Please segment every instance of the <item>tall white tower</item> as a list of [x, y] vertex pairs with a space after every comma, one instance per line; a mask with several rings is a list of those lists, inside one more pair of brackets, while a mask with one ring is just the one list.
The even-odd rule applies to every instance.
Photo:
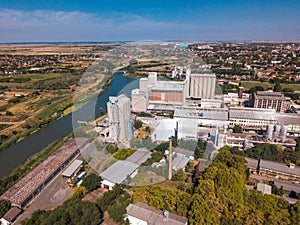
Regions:
[[128, 140], [130, 137], [130, 100], [126, 95], [122, 94], [121, 96], [115, 97], [110, 96], [109, 98], [109, 102], [107, 104], [108, 117], [109, 123], [109, 136], [111, 140], [115, 142], [120, 141]]
[[199, 98], [210, 99], [214, 98], [215, 92], [216, 78], [215, 74], [190, 74], [188, 77], [189, 93], [189, 97], [194, 98]]

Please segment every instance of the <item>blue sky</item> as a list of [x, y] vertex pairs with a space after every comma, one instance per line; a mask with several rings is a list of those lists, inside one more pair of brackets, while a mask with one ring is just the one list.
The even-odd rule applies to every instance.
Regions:
[[0, 0], [0, 42], [78, 41], [117, 41], [128, 40], [132, 41], [151, 40], [195, 40], [199, 41], [254, 40], [300, 40], [300, 0], [255, 0], [251, 1], [241, 0], [214, 0], [210, 1], [194, 0], [179, 1], [161, 0], [120, 1], [82, 0]]

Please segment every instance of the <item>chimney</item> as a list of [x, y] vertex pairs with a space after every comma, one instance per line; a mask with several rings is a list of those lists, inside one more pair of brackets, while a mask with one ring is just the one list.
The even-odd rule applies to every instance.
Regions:
[[241, 99], [242, 99], [243, 95], [243, 93], [244, 87], [239, 87], [238, 92], [238, 98]]
[[169, 164], [168, 179], [171, 180], [172, 178], [172, 141], [170, 138], [169, 147]]

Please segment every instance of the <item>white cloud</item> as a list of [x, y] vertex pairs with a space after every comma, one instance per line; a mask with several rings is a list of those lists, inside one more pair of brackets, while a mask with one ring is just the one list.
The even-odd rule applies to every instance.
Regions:
[[161, 21], [140, 16], [128, 13], [113, 12], [107, 15], [102, 15], [77, 11], [68, 12], [64, 11], [38, 10], [34, 11], [26, 11], [7, 9], [0, 9], [0, 42], [20, 42], [47, 41], [51, 42], [58, 41], [104, 41], [127, 40], [200, 40], [244, 40], [283, 39], [299, 39], [299, 29], [294, 29], [294, 26], [280, 26], [280, 30], [276, 23], [266, 24], [261, 24], [253, 22], [249, 22], [246, 24], [230, 23], [217, 20], [213, 21], [208, 21], [200, 17], [196, 21], [192, 20], [187, 23], [183, 23], [171, 21]]
[[92, 40], [96, 41], [107, 40], [130, 40], [153, 39], [183, 39], [188, 37], [187, 33], [191, 34], [196, 27], [192, 25], [175, 23], [171, 22], [163, 22], [147, 19], [137, 15], [120, 13], [113, 13], [108, 16], [101, 16], [96, 14], [79, 12], [77, 11], [70, 12], [58, 11], [40, 10], [28, 12], [24, 11], [7, 9], [0, 9], [0, 42], [37, 41], [87, 41]]

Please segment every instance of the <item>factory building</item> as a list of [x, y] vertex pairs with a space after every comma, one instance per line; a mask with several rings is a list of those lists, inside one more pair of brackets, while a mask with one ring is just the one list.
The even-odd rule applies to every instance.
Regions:
[[255, 93], [254, 94], [251, 101], [254, 108], [260, 108], [269, 109], [271, 108], [276, 110], [276, 112], [284, 112], [289, 106], [289, 104], [284, 95], [278, 92], [262, 91], [257, 91], [259, 92]]
[[233, 108], [229, 108], [229, 125], [230, 127], [234, 127], [234, 125], [239, 125], [243, 127], [244, 129], [265, 130], [269, 124], [274, 124], [277, 122], [276, 113], [275, 109], [266, 109], [244, 108], [239, 108], [235, 107]]
[[171, 213], [167, 211], [160, 211], [156, 209], [141, 202], [138, 202], [134, 204], [128, 204], [130, 205], [126, 208], [127, 212], [126, 217], [131, 225], [146, 225], [150, 224], [179, 225], [187, 225], [189, 221], [185, 218]]
[[[134, 112], [139, 112], [149, 110], [149, 107], [154, 110], [158, 106], [164, 105], [177, 106], [181, 106], [185, 105], [186, 101], [190, 100], [194, 100], [207, 99], [203, 100], [202, 104], [206, 106], [210, 104], [214, 103], [215, 106], [220, 106], [220, 101], [210, 102], [208, 101], [214, 98], [215, 92], [216, 76], [213, 74], [192, 74], [188, 68], [185, 75], [184, 73], [185, 81], [161, 81], [157, 80], [157, 72], [151, 72], [148, 74], [148, 78], [141, 78], [139, 83], [140, 89], [136, 89], [132, 91], [132, 103]], [[182, 71], [178, 71], [176, 66], [173, 74], [180, 73], [180, 76], [183, 76]]]
[[291, 163], [291, 164], [287, 165], [287, 164], [270, 161], [264, 160], [257, 160], [249, 158], [246, 158], [247, 163], [249, 168], [252, 173], [257, 173], [263, 176], [274, 178], [282, 180], [287, 180], [296, 182], [300, 182], [300, 167], [298, 167]]
[[197, 140], [198, 138], [198, 124], [196, 119], [188, 119], [186, 118], [178, 119], [174, 118], [176, 119], [164, 119], [160, 120], [158, 126], [156, 127], [153, 135], [154, 137], [153, 139], [157, 141], [168, 141], [171, 136], [176, 136], [179, 140], [183, 139], [184, 140]]
[[215, 94], [216, 77], [215, 74], [190, 74], [188, 77], [188, 87], [189, 91], [188, 92], [188, 96], [193, 99], [200, 99], [204, 98], [206, 99], [210, 99], [214, 98]]
[[133, 131], [132, 130], [132, 123], [130, 120], [130, 99], [126, 96], [123, 93], [121, 96], [115, 97], [110, 96], [109, 98], [109, 102], [107, 104], [107, 108], [109, 124], [109, 139], [113, 142], [129, 140], [132, 138]]
[[105, 170], [99, 175], [103, 178], [102, 185], [102, 187], [111, 190], [116, 184], [120, 184], [125, 182], [128, 177], [132, 178], [137, 174], [139, 166], [143, 163], [150, 157], [151, 157], [151, 152], [145, 149], [140, 148], [125, 160], [119, 160], [117, 161]]
[[56, 176], [79, 152], [82, 147], [85, 146], [88, 140], [84, 138], [73, 138], [66, 143], [45, 160], [19, 181], [3, 194], [0, 198], [8, 200], [11, 202], [12, 206], [15, 206], [19, 208], [23, 208]]
[[287, 127], [287, 132], [291, 133], [295, 133], [300, 134], [300, 116], [299, 114], [289, 113], [277, 113], [277, 119], [279, 124]]
[[139, 89], [135, 89], [131, 91], [132, 103], [132, 111], [135, 112], [139, 113], [140, 112], [146, 112], [147, 110], [148, 101], [146, 93], [143, 90]]

